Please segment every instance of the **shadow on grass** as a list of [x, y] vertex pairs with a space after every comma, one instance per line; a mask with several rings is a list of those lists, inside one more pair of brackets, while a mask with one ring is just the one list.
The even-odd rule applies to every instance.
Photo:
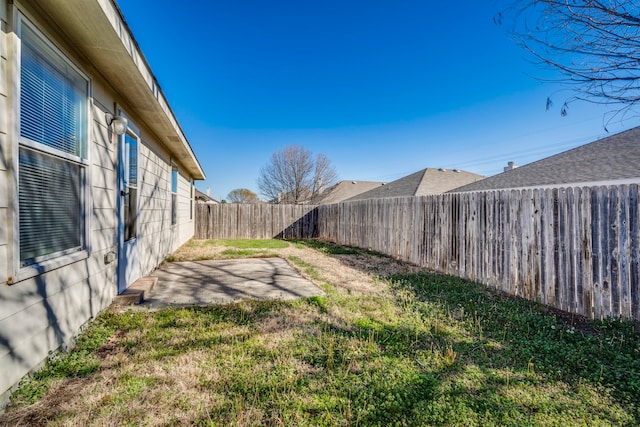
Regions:
[[[375, 336], [383, 340], [386, 347], [418, 358], [426, 342], [432, 351], [446, 352], [447, 345], [458, 360], [444, 371], [450, 383], [454, 375], [453, 366], [460, 372], [470, 369], [482, 380], [480, 386], [474, 385], [455, 391], [457, 386], [453, 385], [448, 398], [460, 394], [465, 396], [463, 407], [474, 406], [474, 411], [483, 411], [490, 407], [502, 412], [529, 405], [532, 413], [550, 410], [566, 410], [570, 403], [562, 398], [562, 387], [570, 387], [576, 394], [585, 393], [583, 385], [589, 385], [605, 397], [609, 396], [633, 414], [635, 425], [640, 425], [640, 334], [634, 331], [634, 323], [615, 320], [591, 321], [553, 312], [537, 303], [501, 294], [480, 284], [446, 275], [425, 272], [416, 274], [401, 274], [379, 278], [391, 284], [398, 305], [406, 312], [413, 312], [420, 322], [431, 321], [431, 325], [422, 324], [419, 331], [405, 325], [399, 326], [358, 324], [357, 327], [376, 331]], [[511, 386], [518, 381], [540, 387], [551, 387], [550, 395], [558, 395], [555, 400], [524, 403], [518, 399], [507, 403], [506, 392], [495, 393], [498, 389]], [[389, 259], [383, 255], [353, 248], [340, 249], [339, 245], [315, 241], [301, 241], [297, 244], [305, 244], [330, 256], [347, 252]], [[463, 330], [462, 335], [454, 336], [436, 333], [438, 328], [445, 328], [449, 326]], [[435, 310], [441, 314], [440, 323], [433, 324]], [[358, 264], [345, 263], [345, 257], [333, 257], [353, 268]], [[432, 372], [426, 369], [438, 378], [443, 372]], [[422, 342], [421, 348], [417, 346], [413, 342]]]
[[[112, 350], [126, 355], [134, 374], [141, 365], [158, 362], [173, 368], [197, 353], [200, 358], [189, 375], [196, 375], [196, 394], [215, 396], [215, 402], [193, 417], [204, 425], [379, 425], [548, 425], [552, 424], [639, 425], [639, 341], [630, 324], [615, 322], [593, 322], [593, 334], [577, 330], [533, 303], [505, 296], [464, 280], [432, 273], [394, 275], [380, 279], [390, 284], [392, 298], [333, 294], [296, 301], [254, 301], [209, 307], [165, 309], [154, 313], [139, 311], [105, 314], [104, 322], [119, 334]], [[122, 419], [109, 419], [113, 424], [139, 415], [122, 407]], [[331, 249], [340, 261], [344, 251]], [[140, 401], [154, 401], [146, 394]], [[143, 425], [145, 418], [131, 418]], [[167, 405], [161, 411], [178, 410]]]
[[[514, 368], [525, 370], [535, 369], [546, 374], [548, 378], [566, 381], [585, 381], [598, 386], [603, 385], [614, 389], [619, 398], [637, 405], [640, 401], [640, 335], [635, 332], [633, 323], [614, 320], [589, 322], [589, 330], [579, 330], [563, 319], [547, 314], [545, 308], [533, 302], [498, 294], [480, 285], [456, 278], [430, 273], [394, 276], [387, 278], [396, 289], [410, 290], [418, 301], [439, 305], [453, 317], [459, 319], [469, 331], [500, 343], [502, 349], [499, 354], [505, 359], [515, 363]], [[495, 362], [496, 354], [490, 359]]]

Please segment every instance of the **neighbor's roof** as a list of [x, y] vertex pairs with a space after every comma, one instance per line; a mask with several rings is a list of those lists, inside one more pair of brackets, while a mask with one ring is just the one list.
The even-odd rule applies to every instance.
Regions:
[[200, 180], [206, 178], [204, 172], [163, 93], [123, 16], [114, 0], [47, 0], [33, 3], [58, 26], [71, 43], [95, 68], [123, 99], [127, 110], [135, 113], [170, 151], [173, 155], [195, 179]]
[[483, 176], [473, 173], [456, 169], [451, 170], [449, 169], [427, 168], [355, 196], [349, 199], [349, 201], [376, 198], [384, 198], [410, 196], [420, 196], [432, 194], [439, 194], [468, 183], [483, 179]]
[[195, 199], [198, 200], [209, 203], [220, 203], [220, 202], [201, 191], [196, 188], [195, 191]]
[[384, 185], [382, 182], [364, 181], [355, 181], [343, 180], [334, 185], [323, 192], [318, 200], [313, 204], [325, 204], [338, 203], [362, 193]]
[[455, 189], [450, 192], [477, 191], [497, 189], [553, 186], [595, 185], [601, 185], [630, 182], [640, 182], [640, 126], [593, 142], [537, 161]]

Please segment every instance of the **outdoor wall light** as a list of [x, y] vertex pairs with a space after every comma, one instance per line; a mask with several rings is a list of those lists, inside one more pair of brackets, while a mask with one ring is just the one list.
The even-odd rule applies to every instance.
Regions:
[[115, 116], [110, 113], [105, 113], [105, 118], [108, 126], [110, 127], [113, 125], [114, 132], [118, 135], [122, 135], [126, 132], [127, 128], [128, 122], [127, 118], [119, 115]]

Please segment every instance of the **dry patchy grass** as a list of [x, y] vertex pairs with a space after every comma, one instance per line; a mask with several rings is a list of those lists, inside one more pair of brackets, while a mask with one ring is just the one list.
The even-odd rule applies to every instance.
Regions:
[[[222, 425], [226, 426], [459, 425], [634, 425], [640, 421], [638, 408], [640, 339], [624, 324], [613, 322], [589, 325], [596, 334], [581, 333], [533, 303], [503, 297], [466, 281], [427, 273], [376, 254], [319, 243], [292, 242], [286, 244], [252, 243], [242, 250], [266, 251], [268, 256], [282, 256], [327, 292], [325, 296], [290, 302], [276, 301], [247, 301], [216, 307], [170, 308], [156, 312], [132, 311], [103, 313], [81, 339], [76, 350], [45, 369], [15, 395], [9, 411], [0, 418], [1, 425]], [[173, 255], [178, 259], [225, 256], [228, 246], [207, 242], [191, 242]]]

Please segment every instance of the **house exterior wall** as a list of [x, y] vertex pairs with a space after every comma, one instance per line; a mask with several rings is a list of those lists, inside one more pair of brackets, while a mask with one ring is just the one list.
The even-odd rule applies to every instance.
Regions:
[[[7, 4], [7, 0], [0, 0], [0, 315], [0, 409], [5, 402], [11, 389], [22, 377], [42, 364], [51, 352], [72, 342], [82, 326], [108, 306], [117, 292], [117, 261], [108, 256], [117, 252], [118, 140], [106, 123], [105, 114], [121, 107], [139, 129], [139, 208], [138, 227], [139, 251], [142, 276], [150, 273], [165, 257], [193, 235], [193, 220], [189, 217], [190, 179], [181, 164], [127, 104], [91, 64], [86, 62], [73, 46], [46, 17], [31, 9], [28, 3]], [[85, 187], [88, 187], [86, 228], [88, 256], [30, 277], [20, 277], [16, 261], [18, 257], [16, 239], [17, 221], [15, 206], [17, 202], [16, 177], [18, 150], [17, 123], [18, 109], [15, 91], [20, 76], [18, 59], [15, 54], [19, 40], [14, 27], [17, 8], [78, 68], [90, 79], [89, 135]], [[178, 222], [171, 226], [171, 167], [173, 161], [181, 172], [178, 189]]]
[[168, 153], [152, 143], [143, 134], [139, 160], [140, 164], [141, 185], [140, 192], [140, 232], [139, 236], [141, 269], [143, 275], [150, 273], [163, 261], [166, 255], [175, 250], [194, 235], [194, 221], [190, 214], [190, 204], [192, 200], [190, 193], [190, 180], [184, 176], [178, 163], [178, 204], [177, 221], [175, 225], [171, 225], [171, 184], [172, 162], [176, 162]]
[[8, 118], [5, 113], [8, 109], [8, 81], [7, 68], [8, 64], [7, 37], [6, 35], [8, 26], [7, 9], [7, 4], [6, 0], [0, 0], [0, 283], [5, 283], [8, 276], [8, 253], [7, 248], [9, 239], [9, 235], [6, 225], [9, 205], [8, 172], [9, 161], [8, 154]]
[[195, 226], [193, 211], [190, 211], [190, 207], [193, 202], [193, 196], [191, 192], [190, 184], [191, 180], [185, 176], [181, 170], [178, 176], [178, 220], [176, 234], [177, 240], [172, 247], [171, 251], [176, 249], [194, 236]]

